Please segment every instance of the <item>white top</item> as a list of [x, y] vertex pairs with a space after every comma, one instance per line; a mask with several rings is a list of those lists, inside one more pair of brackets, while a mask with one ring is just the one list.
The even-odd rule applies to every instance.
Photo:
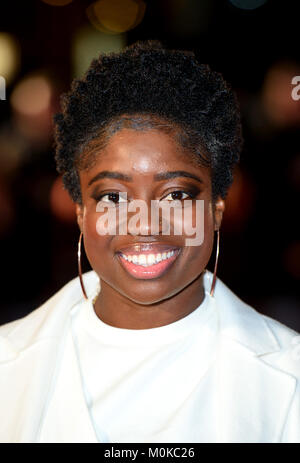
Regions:
[[[239, 299], [218, 277], [213, 298], [206, 292], [208, 307], [204, 310], [207, 301], [191, 314], [173, 324], [151, 330], [123, 330], [103, 325], [83, 298], [79, 277], [69, 282], [41, 306], [25, 317], [0, 327], [0, 411], [0, 443], [95, 443], [109, 439], [143, 441], [212, 442], [234, 443], [300, 443], [300, 385], [299, 334], [275, 320], [260, 313]], [[85, 288], [90, 301], [95, 296], [99, 278], [93, 270], [83, 275]], [[205, 290], [210, 291], [213, 275], [206, 270], [203, 281]], [[84, 361], [80, 372], [75, 347], [93, 368]], [[216, 361], [209, 362], [214, 346], [217, 351]], [[71, 327], [79, 335], [77, 343], [73, 339]], [[108, 335], [98, 344], [97, 340], [104, 332]], [[94, 345], [95, 349], [88, 348], [85, 338]], [[108, 364], [103, 360], [108, 354], [112, 361]], [[213, 323], [218, 314], [218, 330]], [[86, 317], [93, 320], [91, 324], [84, 321]], [[87, 389], [91, 393], [87, 401]], [[84, 391], [83, 377], [87, 387]], [[255, 285], [255, 274], [251, 283]], [[140, 342], [147, 344], [139, 347]]]
[[85, 397], [95, 431], [99, 442], [127, 443], [166, 442], [214, 442], [216, 438], [216, 393], [217, 381], [216, 358], [218, 339], [218, 313], [207, 291], [202, 304], [190, 314], [175, 322], [161, 327], [140, 330], [116, 328], [105, 323], [97, 317], [91, 299], [79, 306], [72, 316], [72, 330]]

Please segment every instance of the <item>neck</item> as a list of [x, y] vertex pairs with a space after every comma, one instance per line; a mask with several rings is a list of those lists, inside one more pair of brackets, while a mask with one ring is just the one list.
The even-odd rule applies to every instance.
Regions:
[[95, 311], [98, 317], [105, 323], [115, 327], [127, 329], [146, 329], [158, 327], [170, 324], [186, 316], [195, 310], [204, 300], [205, 294], [203, 282], [204, 272], [202, 272], [197, 278], [186, 287], [176, 294], [169, 298], [149, 305], [137, 303], [120, 293], [103, 281], [101, 281], [101, 290], [94, 305]]

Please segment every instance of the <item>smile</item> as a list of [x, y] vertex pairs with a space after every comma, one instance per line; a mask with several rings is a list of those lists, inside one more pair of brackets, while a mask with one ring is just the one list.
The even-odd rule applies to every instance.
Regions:
[[166, 253], [166, 252], [155, 254], [151, 254], [129, 255], [121, 254], [122, 257], [129, 262], [131, 262], [137, 265], [148, 267], [168, 259], [174, 255], [176, 251], [170, 251]]
[[180, 253], [180, 248], [172, 249], [161, 252], [139, 252], [131, 253], [119, 252], [118, 256], [123, 267], [131, 276], [140, 279], [146, 279], [157, 278], [164, 274], [167, 271], [177, 258]]

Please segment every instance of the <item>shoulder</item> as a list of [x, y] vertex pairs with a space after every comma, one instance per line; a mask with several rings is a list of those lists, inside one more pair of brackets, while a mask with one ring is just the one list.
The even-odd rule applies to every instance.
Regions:
[[287, 326], [281, 322], [271, 317], [264, 314], [260, 314], [261, 316], [268, 325], [275, 335], [282, 346], [289, 346], [292, 340], [293, 341], [300, 340], [300, 333], [299, 333], [295, 330]]
[[[35, 342], [46, 337], [59, 337], [60, 332], [69, 313], [72, 308], [83, 299], [79, 278], [77, 277], [67, 283], [40, 306], [24, 317], [0, 326], [0, 358], [5, 357], [5, 352], [9, 347], [15, 351], [24, 349]], [[93, 270], [83, 275], [85, 285], [89, 298], [93, 295], [99, 283], [99, 279], [97, 275]]]
[[[280, 346], [277, 352], [272, 352], [263, 356], [262, 360], [272, 367], [283, 373], [287, 374], [294, 379], [294, 390], [291, 398], [284, 425], [280, 442], [285, 443], [300, 443], [300, 334], [294, 330], [275, 320], [270, 317], [263, 315], [265, 321], [276, 337]], [[284, 390], [282, 390], [281, 396], [284, 397]]]
[[278, 342], [279, 348], [277, 351], [264, 354], [264, 360], [274, 365], [281, 370], [291, 374], [300, 381], [300, 334], [296, 331], [290, 328], [278, 321], [266, 315], [261, 315]]
[[[264, 362], [283, 372], [290, 374], [300, 380], [300, 334], [282, 323], [260, 312], [259, 309], [255, 308], [241, 300], [234, 292], [225, 285], [222, 281], [218, 279], [215, 288], [215, 295], [218, 309], [220, 314], [222, 333], [226, 339], [236, 342], [246, 348], [254, 355]], [[210, 282], [211, 274], [208, 273], [206, 277]]]

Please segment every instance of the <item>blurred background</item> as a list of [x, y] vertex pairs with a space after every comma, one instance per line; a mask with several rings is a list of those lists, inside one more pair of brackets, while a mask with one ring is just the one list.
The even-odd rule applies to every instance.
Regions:
[[[300, 59], [299, 38], [300, 2], [264, 0], [62, 0], [13, 0], [1, 3], [0, 32], [0, 265], [0, 324], [22, 317], [40, 305], [77, 274], [77, 244], [79, 236], [74, 205], [63, 188], [55, 169], [52, 115], [59, 110], [59, 95], [69, 89], [72, 78], [82, 76], [92, 59], [102, 52], [117, 51], [139, 39], [160, 39], [168, 47], [193, 50], [201, 62], [209, 64], [213, 70], [221, 72], [237, 93], [241, 108], [245, 143], [239, 168], [235, 172], [235, 179], [227, 198], [225, 215], [221, 230], [218, 275], [238, 296], [258, 310], [300, 332], [300, 239], [299, 235], [300, 149], [300, 90], [295, 87], [300, 81]], [[91, 269], [83, 253], [83, 272]], [[208, 268], [213, 271], [214, 253]]]

